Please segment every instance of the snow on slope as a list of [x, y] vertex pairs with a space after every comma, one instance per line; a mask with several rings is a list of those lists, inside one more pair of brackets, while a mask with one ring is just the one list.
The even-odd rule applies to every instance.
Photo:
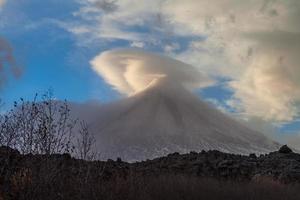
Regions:
[[191, 151], [197, 151], [213, 149], [219, 150], [225, 152], [242, 154], [255, 153], [263, 153], [278, 149], [279, 145], [258, 132], [253, 131], [227, 116], [201, 100], [191, 92], [180, 85], [169, 82], [166, 78], [152, 83], [144, 90], [128, 98], [103, 106], [98, 110], [94, 112], [93, 116], [88, 119], [91, 129], [95, 134], [97, 145], [97, 150], [100, 152], [103, 159], [120, 157], [125, 160], [131, 161], [138, 160], [142, 160], [164, 155], [175, 152], [185, 153]]

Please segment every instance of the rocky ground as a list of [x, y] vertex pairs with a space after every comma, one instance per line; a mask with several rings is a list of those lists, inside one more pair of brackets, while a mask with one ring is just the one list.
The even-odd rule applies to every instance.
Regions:
[[[120, 159], [103, 161], [86, 161], [73, 158], [68, 154], [58, 155], [21, 155], [18, 151], [5, 147], [0, 147], [0, 199], [28, 199], [32, 200], [39, 199], [142, 199], [163, 199], [169, 199], [164, 196], [160, 196], [172, 191], [169, 195], [170, 199], [197, 199], [201, 196], [210, 194], [215, 196], [206, 196], [210, 199], [232, 199], [300, 199], [300, 154], [294, 153], [287, 146], [283, 146], [280, 150], [264, 155], [257, 156], [253, 154], [246, 156], [230, 154], [214, 151], [191, 152], [187, 154], [172, 153], [167, 156], [141, 162], [131, 163], [124, 162]], [[187, 195], [181, 197], [175, 196], [176, 192]], [[255, 197], [256, 193], [260, 196]]]

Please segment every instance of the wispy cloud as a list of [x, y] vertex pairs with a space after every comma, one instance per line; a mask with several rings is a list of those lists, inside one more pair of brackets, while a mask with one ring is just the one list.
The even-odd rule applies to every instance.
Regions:
[[100, 0], [92, 2], [95, 6], [96, 8], [100, 9], [105, 12], [108, 13], [110, 13], [116, 11], [118, 8], [118, 4], [117, 6], [116, 0]]
[[[98, 0], [81, 0], [81, 8], [74, 15], [80, 18], [80, 23], [68, 24], [67, 29], [78, 36], [80, 42], [85, 41], [84, 37], [79, 37], [84, 34], [88, 41], [92, 38], [105, 41], [120, 40], [127, 40], [129, 45], [147, 49], [149, 45], [160, 47], [161, 51], [196, 67], [211, 77], [225, 77], [228, 81], [227, 88], [233, 91], [231, 106], [245, 116], [261, 118], [265, 120], [278, 122], [291, 121], [298, 117], [300, 97], [299, 67], [300, 59], [298, 55], [300, 48], [300, 2], [296, 0], [254, 0], [250, 1], [230, 0], [213, 0], [209, 1], [179, 0], [167, 1], [161, 0], [153, 1], [125, 0], [120, 1]], [[182, 45], [176, 41], [178, 37], [185, 38], [186, 45]], [[93, 37], [86, 37], [87, 33]]]
[[296, 102], [300, 101], [299, 93], [300, 91], [299, 79], [295, 77], [299, 75], [299, 65], [300, 61], [297, 52], [299, 52], [300, 30], [300, 25], [296, 22], [300, 15], [300, 11], [299, 2], [294, 0], [284, 1], [243, 1], [227, 0], [222, 2], [208, 1], [191, 1], [179, 2], [171, 4], [166, 8], [171, 14], [169, 15], [178, 26], [182, 26], [186, 33], [201, 34], [205, 33], [208, 37], [206, 41], [202, 42], [192, 42], [190, 47], [187, 51], [180, 54], [182, 59], [194, 65], [199, 65], [204, 64], [208, 73], [215, 75], [229, 77], [231, 80], [227, 86], [234, 91], [233, 99], [234, 101], [233, 106], [246, 115], [260, 117], [267, 120], [276, 121], [289, 121], [295, 119], [298, 115], [299, 108]]

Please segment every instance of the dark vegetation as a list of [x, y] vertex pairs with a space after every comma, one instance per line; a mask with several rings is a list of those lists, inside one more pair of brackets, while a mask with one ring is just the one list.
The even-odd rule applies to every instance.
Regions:
[[[67, 101], [56, 101], [53, 97], [52, 91], [50, 90], [40, 97], [37, 94], [32, 101], [25, 101], [22, 97], [18, 102], [14, 102], [13, 109], [1, 115], [0, 111], [0, 146], [6, 146], [17, 150], [23, 154], [44, 154], [48, 155], [60, 153], [68, 153], [79, 158], [90, 160], [96, 158], [97, 154], [93, 150], [94, 140], [93, 136], [89, 131], [87, 124], [83, 121], [79, 121], [76, 119], [72, 119]], [[1, 106], [1, 99], [0, 101], [0, 108]]]
[[233, 200], [241, 199], [245, 200], [262, 199], [271, 200], [300, 199], [300, 155], [292, 152], [288, 153], [275, 152], [257, 157], [255, 155], [245, 156], [222, 153], [217, 151], [210, 151], [197, 153], [193, 152], [181, 155], [176, 153], [163, 157], [142, 162], [132, 163], [123, 162], [121, 159], [104, 161], [88, 161], [73, 158], [68, 154], [37, 155], [29, 154], [24, 155], [8, 147], [0, 147], [0, 199], [8, 200], [12, 199], [29, 200], [41, 199], [46, 200], [58, 199], [75, 200], [118, 199], [123, 200], [130, 199], [135, 200], [142, 199], [149, 200], [170, 199], [174, 200], [185, 199], [191, 200], [202, 199], [223, 199]]
[[[1, 115], [0, 122], [0, 200], [94, 200], [98, 199], [113, 200], [139, 199], [148, 200], [171, 200], [184, 199], [191, 200], [198, 199], [251, 200], [256, 199], [279, 200], [300, 199], [300, 154], [293, 153], [287, 146], [283, 146], [278, 152], [257, 156], [253, 154], [246, 156], [228, 154], [217, 151], [203, 151], [199, 153], [193, 152], [181, 155], [176, 153], [163, 157], [136, 163], [130, 163], [124, 162], [120, 159], [103, 161], [96, 161], [97, 153], [93, 151], [94, 139], [89, 131], [87, 124], [70, 118], [70, 112], [67, 102], [60, 102], [53, 100], [51, 92], [47, 92], [41, 99], [36, 98], [32, 101], [19, 100], [12, 110]], [[75, 126], [79, 133], [75, 138], [74, 131]]]

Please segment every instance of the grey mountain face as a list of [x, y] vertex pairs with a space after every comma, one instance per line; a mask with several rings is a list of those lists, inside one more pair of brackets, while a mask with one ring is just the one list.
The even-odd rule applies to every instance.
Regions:
[[125, 99], [98, 107], [88, 114], [81, 114], [89, 123], [91, 131], [95, 134], [96, 142], [96, 148], [100, 152], [102, 159], [121, 157], [124, 160], [130, 161], [143, 160], [160, 156], [175, 152], [185, 153], [191, 151], [197, 151], [214, 149], [230, 153], [246, 154], [253, 153], [264, 153], [277, 150], [280, 145], [270, 140], [260, 133], [249, 129], [201, 100], [192, 93], [179, 85], [162, 80], [153, 83], [143, 91]]

